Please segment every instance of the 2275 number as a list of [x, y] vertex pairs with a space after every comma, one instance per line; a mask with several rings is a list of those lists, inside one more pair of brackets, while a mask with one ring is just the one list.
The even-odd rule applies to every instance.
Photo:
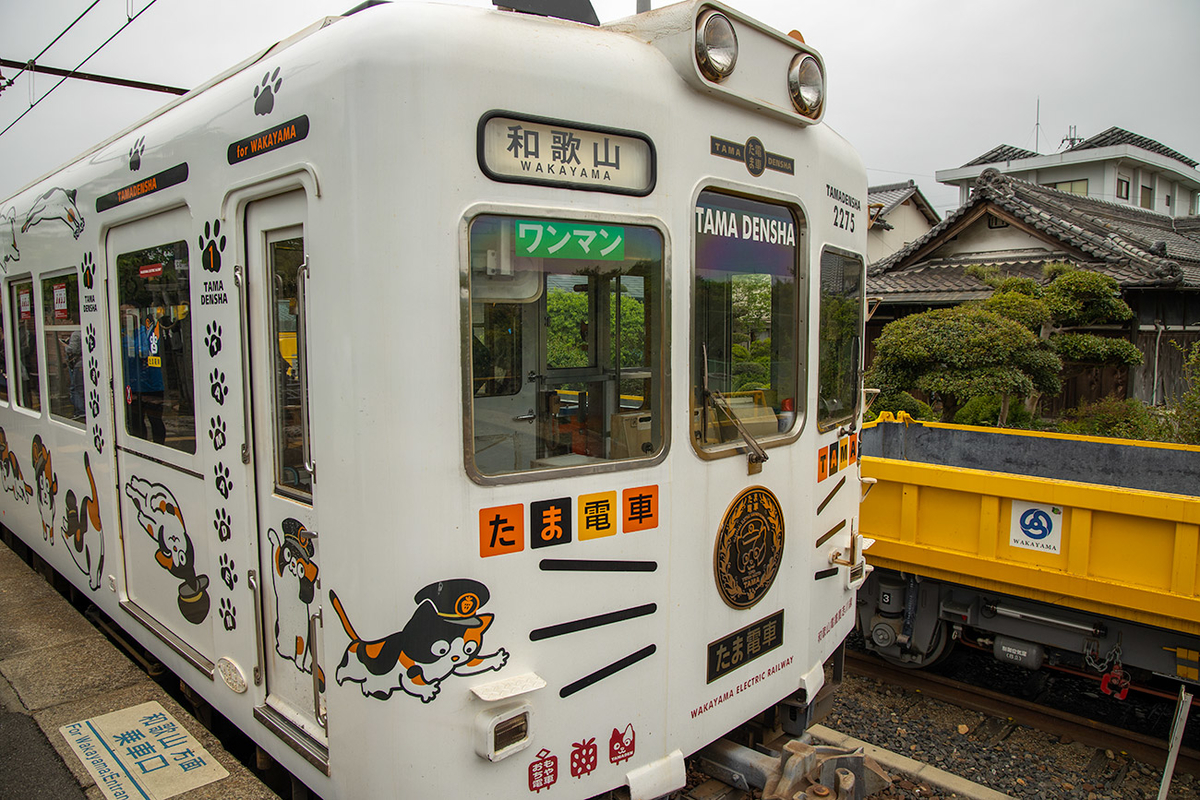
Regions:
[[855, 215], [851, 212], [845, 210], [836, 204], [833, 208], [834, 212], [834, 226], [852, 232], [855, 230]]

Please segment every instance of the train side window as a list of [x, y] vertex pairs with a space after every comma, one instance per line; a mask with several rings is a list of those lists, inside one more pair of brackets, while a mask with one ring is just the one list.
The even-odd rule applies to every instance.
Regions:
[[6, 342], [6, 329], [4, 325], [4, 320], [7, 315], [4, 307], [4, 303], [0, 301], [0, 402], [7, 403], [9, 400], [8, 377], [8, 362]]
[[196, 453], [189, 259], [186, 241], [177, 241], [118, 255], [116, 261], [117, 270], [120, 337], [120, 359], [127, 432], [130, 436], [153, 442], [187, 453]]
[[651, 227], [566, 220], [480, 216], [470, 223], [469, 320], [465, 330], [469, 395], [468, 472], [482, 482], [537, 470], [598, 467], [627, 460], [656, 458], [664, 451], [665, 324], [663, 236]]
[[733, 445], [749, 437], [760, 444], [790, 436], [803, 422], [806, 395], [802, 355], [807, 347], [800, 303], [802, 276], [799, 265], [801, 229], [797, 215], [789, 206], [710, 191], [701, 192], [694, 210], [695, 238], [692, 379], [692, 442], [702, 454], [725, 455], [741, 451]]
[[42, 278], [42, 326], [46, 356], [48, 395], [48, 406], [51, 416], [82, 426], [85, 418], [83, 347], [80, 319], [80, 297], [78, 274], [72, 273]]
[[40, 411], [42, 406], [38, 346], [33, 291], [35, 287], [31, 278], [12, 282], [10, 289], [14, 323], [14, 362], [13, 377], [15, 398], [18, 405], [33, 411]]
[[864, 294], [864, 268], [862, 257], [827, 248], [822, 254], [820, 269], [820, 332], [817, 424], [819, 430], [826, 430], [854, 418], [858, 410]]

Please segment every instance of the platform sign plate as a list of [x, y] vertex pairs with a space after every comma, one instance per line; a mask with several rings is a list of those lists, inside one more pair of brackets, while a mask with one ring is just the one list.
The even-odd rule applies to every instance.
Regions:
[[1013, 500], [1010, 528], [1010, 546], [1057, 554], [1061, 552], [1063, 513], [1062, 507]]
[[225, 778], [230, 774], [184, 727], [157, 702], [152, 701], [101, 716], [62, 726], [59, 731], [81, 761], [105, 796], [111, 800], [163, 800]]

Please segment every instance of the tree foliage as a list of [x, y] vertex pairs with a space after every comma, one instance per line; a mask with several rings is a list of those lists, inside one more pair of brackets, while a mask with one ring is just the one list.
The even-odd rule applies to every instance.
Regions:
[[993, 395], [1025, 397], [1035, 392], [1058, 392], [1061, 387], [1059, 376], [1061, 361], [1024, 325], [978, 305], [963, 305], [904, 317], [887, 325], [876, 342], [876, 356], [868, 376], [869, 383], [887, 392], [917, 389], [941, 400], [943, 421], [952, 421], [957, 409], [970, 398], [981, 395]]

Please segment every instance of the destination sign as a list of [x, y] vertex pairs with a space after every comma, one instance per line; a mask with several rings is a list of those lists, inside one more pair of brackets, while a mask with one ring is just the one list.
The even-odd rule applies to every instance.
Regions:
[[230, 165], [246, 160], [303, 140], [307, 137], [310, 127], [309, 119], [306, 114], [231, 144], [227, 150], [227, 160]]
[[559, 186], [569, 188], [637, 195], [646, 195], [655, 187], [655, 153], [649, 139], [634, 134], [511, 116], [491, 116], [482, 121], [479, 128], [478, 155], [481, 168], [493, 180]]

